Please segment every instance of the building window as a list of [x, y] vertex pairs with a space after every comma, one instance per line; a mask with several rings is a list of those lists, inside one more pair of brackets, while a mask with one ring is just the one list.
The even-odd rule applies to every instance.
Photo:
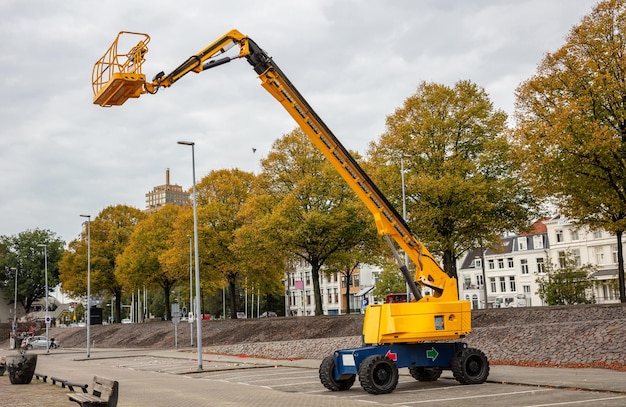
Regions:
[[354, 277], [354, 287], [360, 287], [360, 274], [355, 274]]
[[518, 250], [523, 251], [527, 250], [527, 239], [524, 235], [524, 237], [518, 237]]
[[540, 249], [544, 247], [543, 240], [543, 235], [536, 235], [534, 236], [533, 237], [534, 249]]
[[482, 266], [482, 262], [480, 258], [476, 258], [474, 261], [474, 267], [477, 268], [481, 268]]
[[596, 239], [601, 239], [602, 237], [602, 232], [601, 230], [597, 230], [593, 232], [593, 237]]
[[597, 265], [603, 265], [604, 263], [604, 253], [603, 246], [599, 246], [594, 248], [595, 252], [596, 262]]
[[500, 289], [501, 292], [506, 292], [506, 281], [505, 277], [499, 277]]
[[495, 277], [490, 277], [490, 288], [492, 293], [495, 293], [496, 291], [496, 282]]
[[335, 303], [339, 303], [339, 298], [338, 289], [336, 288], [334, 288], [334, 301]]
[[509, 268], [513, 268], [514, 266], [514, 262], [513, 258], [508, 258], [507, 260], [508, 266]]
[[527, 306], [531, 306], [531, 289], [530, 285], [523, 285], [522, 288], [524, 295], [525, 295], [526, 303]]
[[342, 288], [346, 288], [346, 277], [342, 275], [341, 280], [341, 286]]
[[537, 271], [539, 273], [544, 273], [544, 259], [542, 258], [538, 258], [536, 259]]
[[307, 290], [306, 293], [306, 305], [311, 305], [311, 294], [309, 290]]
[[515, 277], [513, 276], [509, 276], [509, 287], [511, 292], [516, 292], [516, 286]]
[[484, 284], [484, 282], [483, 275], [477, 275], [476, 278], [478, 288], [481, 288]]
[[488, 268], [491, 270], [495, 269], [495, 264], [493, 259], [489, 259], [491, 260], [488, 260]]
[[528, 261], [527, 259], [522, 259], [520, 260], [521, 266], [521, 273], [524, 274], [529, 274], [529, 270]]
[[579, 239], [579, 234], [578, 230], [571, 230], [570, 232], [571, 240], [574, 241], [580, 240]]
[[556, 230], [556, 241], [559, 242], [564, 242], [563, 230]]
[[504, 260], [505, 259], [502, 258], [498, 259], [498, 267], [499, 269], [503, 269], [504, 267]]
[[582, 265], [580, 251], [579, 249], [573, 249], [571, 252], [572, 257], [574, 261], [574, 263], [576, 267], [580, 267]]
[[558, 254], [558, 263], [560, 268], [562, 269], [566, 267], [566, 259], [567, 259], [565, 251], [559, 251]]
[[618, 248], [616, 244], [615, 244], [611, 246], [612, 256], [612, 262], [613, 264], [617, 264], [618, 262]]

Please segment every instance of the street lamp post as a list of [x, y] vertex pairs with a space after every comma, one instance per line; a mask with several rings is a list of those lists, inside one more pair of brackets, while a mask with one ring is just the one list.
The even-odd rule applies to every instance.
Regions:
[[[406, 205], [405, 189], [404, 166], [404, 158], [408, 158], [411, 156], [402, 154], [401, 157], [401, 179], [402, 191], [403, 213], [403, 218], [405, 222], [407, 222]], [[406, 298], [407, 302], [410, 302], [409, 294], [410, 290], [408, 282], [407, 281], [406, 286], [407, 297]], [[405, 250], [404, 256], [405, 258], [405, 264], [408, 269], [408, 255]]]
[[17, 292], [18, 286], [18, 280], [17, 269], [15, 268], [11, 268], [11, 269], [15, 274], [15, 278], [14, 299], [14, 304], [13, 323], [13, 327], [12, 327], [14, 338], [14, 345], [17, 349], [17, 304], [18, 290]]
[[46, 353], [49, 353], [50, 346], [49, 329], [50, 321], [48, 312], [49, 308], [48, 301], [48, 275], [47, 252], [47, 244], [38, 244], [38, 247], [44, 247], [45, 267], [45, 313], [46, 335], [46, 340], [47, 344], [46, 349]]
[[[193, 306], [192, 308], [193, 300], [193, 267], [192, 252], [193, 254], [192, 247], [192, 236], [188, 236], [189, 238], [189, 282], [190, 286], [189, 299], [189, 312], [193, 315]], [[193, 321], [189, 318], [190, 334], [190, 345], [193, 346]]]
[[91, 357], [90, 356], [90, 327], [91, 323], [90, 312], [91, 301], [90, 278], [90, 219], [90, 215], [81, 215], [79, 216], [87, 218], [88, 240], [88, 246], [87, 269], [87, 305], [86, 310], [87, 338], [87, 358]]
[[196, 301], [195, 301], [197, 329], [197, 347], [198, 369], [200, 372], [202, 369], [202, 331], [200, 313], [200, 284], [199, 263], [198, 240], [197, 206], [196, 191], [195, 166], [195, 154], [194, 149], [195, 143], [187, 141], [178, 141], [178, 144], [183, 145], [191, 146], [192, 154], [192, 167], [193, 189], [193, 207], [194, 229], [194, 239], [195, 261], [195, 287]]

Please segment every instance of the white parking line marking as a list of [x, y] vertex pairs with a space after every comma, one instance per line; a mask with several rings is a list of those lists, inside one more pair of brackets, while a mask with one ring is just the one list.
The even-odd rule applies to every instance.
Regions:
[[616, 396], [614, 397], [599, 398], [593, 399], [583, 400], [564, 402], [545, 404], [530, 405], [525, 407], [538, 407], [557, 406], [561, 406], [585, 403], [592, 403], [598, 401], [617, 400], [626, 398], [626, 396]]
[[408, 401], [394, 404], [392, 405], [399, 405], [418, 404], [439, 402], [446, 401], [451, 401], [482, 398], [495, 397], [513, 395], [531, 393], [547, 391], [551, 391], [554, 389], [536, 389], [534, 390], [520, 391], [516, 392], [498, 393], [483, 395], [470, 396], [450, 398], [431, 400]]

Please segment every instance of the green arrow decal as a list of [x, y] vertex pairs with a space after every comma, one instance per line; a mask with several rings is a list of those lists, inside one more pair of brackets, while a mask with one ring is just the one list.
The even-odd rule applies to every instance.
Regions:
[[432, 361], [435, 361], [439, 354], [434, 347], [430, 349], [432, 350], [427, 350], [426, 353], [426, 357], [432, 359]]

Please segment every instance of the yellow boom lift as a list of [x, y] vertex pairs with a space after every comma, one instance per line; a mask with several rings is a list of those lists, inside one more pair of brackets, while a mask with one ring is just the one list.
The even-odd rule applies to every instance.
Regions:
[[[465, 384], [478, 384], [486, 381], [489, 371], [489, 363], [484, 353], [457, 340], [471, 333], [471, 308], [469, 302], [458, 300], [457, 280], [447, 275], [435, 259], [411, 231], [404, 220], [271, 58], [252, 40], [236, 30], [231, 30], [198, 53], [193, 55], [167, 75], [163, 72], [158, 73], [151, 81], [147, 81], [142, 69], [150, 38], [147, 34], [121, 31], [106, 53], [95, 63], [92, 74], [94, 103], [104, 107], [118, 106], [145, 93], [154, 94], [161, 88], [168, 88], [190, 72], [199, 73], [240, 58], [245, 58], [252, 66], [263, 86], [287, 111], [373, 214], [378, 233], [386, 239], [414, 298], [413, 302], [369, 305], [365, 311], [363, 331], [364, 347], [339, 350], [324, 359], [319, 370], [320, 380], [325, 387], [334, 391], [347, 390], [352, 386], [357, 374], [363, 388], [369, 393], [380, 394], [392, 392], [398, 383], [398, 368], [408, 367], [413, 378], [422, 381], [437, 381], [443, 369], [450, 369], [458, 382]], [[391, 239], [404, 251], [416, 266], [415, 277], [408, 271]], [[120, 53], [117, 48], [120, 38], [137, 37], [138, 41], [127, 53]], [[417, 285], [429, 288], [430, 295], [423, 295]], [[228, 57], [227, 52], [235, 46], [239, 53]]]

